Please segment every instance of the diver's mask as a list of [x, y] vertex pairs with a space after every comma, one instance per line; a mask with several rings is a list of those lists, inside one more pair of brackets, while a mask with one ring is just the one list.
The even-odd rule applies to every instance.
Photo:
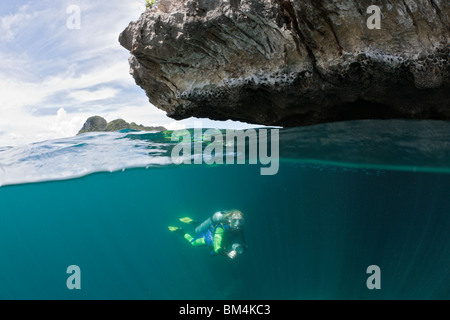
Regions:
[[244, 218], [241, 217], [237, 218], [232, 217], [230, 220], [230, 225], [231, 229], [236, 230], [241, 228], [245, 222]]

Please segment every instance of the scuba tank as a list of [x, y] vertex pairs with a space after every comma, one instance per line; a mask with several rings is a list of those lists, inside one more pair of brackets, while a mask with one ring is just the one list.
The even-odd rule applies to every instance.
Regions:
[[222, 220], [223, 216], [223, 215], [220, 211], [215, 213], [214, 214], [214, 215], [210, 217], [203, 222], [195, 228], [195, 231], [197, 234], [201, 234], [207, 231], [210, 226], [220, 222]]

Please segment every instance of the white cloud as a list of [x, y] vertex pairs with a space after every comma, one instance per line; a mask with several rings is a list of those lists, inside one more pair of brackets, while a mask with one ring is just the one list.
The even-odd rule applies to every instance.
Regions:
[[[80, 0], [58, 2], [44, 0], [17, 7], [16, 11], [0, 17], [0, 58], [2, 62], [0, 66], [0, 131], [5, 132], [0, 137], [0, 145], [13, 145], [46, 139], [73, 135], [80, 129], [86, 118], [92, 115], [87, 109], [97, 108], [100, 115], [106, 110], [135, 109], [147, 114], [151, 108], [143, 92], [139, 97], [135, 97], [137, 87], [129, 74], [128, 53], [118, 42], [119, 33], [125, 28], [130, 21], [137, 19], [145, 7], [141, 0], [126, 1], [112, 0], [108, 2]], [[65, 22], [69, 16], [66, 10], [71, 3], [81, 7], [81, 30], [69, 30]], [[125, 110], [122, 117], [128, 121], [128, 115]], [[56, 113], [49, 114], [50, 110], [60, 110]], [[140, 109], [135, 105], [146, 106]]]
[[0, 40], [5, 42], [11, 41], [15, 38], [17, 33], [19, 32], [31, 22], [36, 15], [36, 13], [30, 12], [28, 4], [20, 7], [17, 13], [1, 17], [0, 24]]
[[[88, 73], [77, 76], [69, 73], [43, 78], [39, 81], [28, 81], [14, 78], [14, 75], [6, 74], [0, 71], [0, 110], [5, 117], [4, 111], [14, 108], [21, 108], [32, 105], [38, 105], [51, 97], [69, 90], [69, 96], [79, 102], [83, 101], [100, 100], [112, 98], [117, 94], [117, 90], [105, 86], [109, 84], [123, 85], [131, 83], [123, 69], [127, 67], [125, 63], [121, 62], [111, 66], [102, 66], [102, 68], [92, 70]], [[96, 90], [87, 90], [90, 88], [102, 85], [106, 87]]]
[[0, 136], [0, 146], [10, 146], [30, 143], [44, 140], [67, 137], [75, 135], [81, 127], [85, 119], [86, 115], [76, 114], [78, 115], [69, 115], [61, 108], [56, 115], [36, 117], [28, 113], [18, 110], [10, 113], [6, 119], [2, 117], [0, 119], [0, 126], [4, 132], [4, 134]]
[[128, 66], [126, 62], [120, 61], [118, 63], [105, 65], [101, 64], [99, 68], [92, 69], [87, 72], [80, 75], [75, 75], [70, 70], [66, 73], [61, 74], [43, 79], [41, 87], [47, 94], [65, 90], [76, 90], [89, 88], [114, 82], [120, 84], [130, 84], [131, 80], [128, 74]]
[[64, 108], [60, 108], [57, 113], [56, 118], [48, 127], [52, 138], [60, 138], [74, 136], [81, 128], [83, 124], [86, 119], [85, 119], [80, 116], [69, 116]]
[[118, 91], [112, 88], [100, 88], [102, 89], [92, 91], [88, 90], [82, 90], [71, 92], [69, 95], [69, 97], [76, 100], [77, 101], [82, 103], [87, 102], [102, 100], [110, 99], [115, 97]]

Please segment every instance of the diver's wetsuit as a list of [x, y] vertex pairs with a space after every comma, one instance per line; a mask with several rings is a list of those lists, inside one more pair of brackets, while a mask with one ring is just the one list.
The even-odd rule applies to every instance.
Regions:
[[201, 234], [194, 238], [186, 232], [183, 237], [190, 242], [193, 246], [197, 246], [208, 245], [214, 248], [210, 255], [218, 254], [225, 255], [230, 251], [230, 247], [233, 243], [237, 242], [241, 244], [245, 249], [246, 247], [244, 233], [242, 229], [235, 230], [231, 230], [229, 225], [218, 224], [217, 226], [211, 225], [209, 229], [205, 233]]

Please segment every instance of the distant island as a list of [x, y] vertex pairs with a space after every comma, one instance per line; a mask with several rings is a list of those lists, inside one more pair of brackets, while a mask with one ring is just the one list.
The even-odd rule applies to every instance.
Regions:
[[77, 135], [88, 132], [110, 132], [124, 129], [128, 129], [144, 131], [163, 131], [168, 130], [164, 127], [160, 126], [149, 126], [151, 127], [141, 125], [137, 125], [135, 122], [129, 123], [122, 119], [117, 119], [112, 121], [108, 123], [103, 117], [99, 116], [94, 116], [87, 119], [83, 126]]

